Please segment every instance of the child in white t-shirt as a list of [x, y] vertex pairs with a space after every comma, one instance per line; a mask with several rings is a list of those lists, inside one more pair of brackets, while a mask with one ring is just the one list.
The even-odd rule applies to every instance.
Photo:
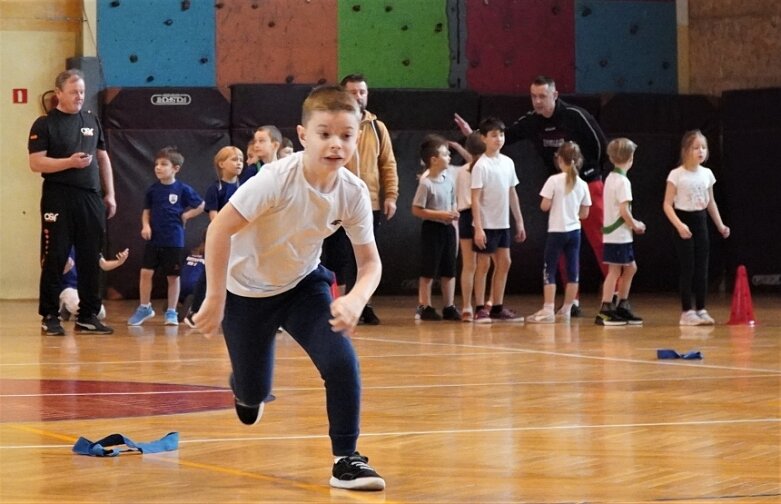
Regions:
[[587, 184], [579, 176], [579, 170], [583, 162], [583, 156], [578, 145], [570, 140], [561, 145], [556, 153], [556, 163], [561, 172], [548, 178], [540, 193], [542, 200], [540, 206], [544, 212], [549, 212], [548, 231], [545, 247], [543, 276], [544, 290], [544, 307], [526, 319], [530, 323], [555, 323], [554, 307], [556, 291], [556, 274], [557, 264], [562, 253], [565, 255], [567, 275], [564, 301], [559, 313], [566, 321], [570, 318], [571, 309], [578, 292], [579, 282], [579, 258], [581, 238], [581, 220], [588, 217], [591, 200]]

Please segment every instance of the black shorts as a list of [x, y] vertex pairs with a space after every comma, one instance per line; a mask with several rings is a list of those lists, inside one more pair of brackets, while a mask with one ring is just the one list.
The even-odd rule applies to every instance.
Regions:
[[432, 221], [424, 220], [421, 229], [421, 265], [420, 276], [427, 278], [448, 277], [456, 277], [456, 230], [452, 224], [444, 224]]
[[511, 243], [510, 228], [504, 229], [490, 229], [484, 230], [486, 237], [486, 245], [485, 249], [479, 249], [473, 244], [473, 251], [480, 253], [491, 254], [497, 251], [498, 248], [510, 248]]
[[147, 242], [145, 246], [141, 267], [144, 269], [159, 270], [166, 276], [180, 276], [181, 262], [183, 248], [179, 247], [159, 247]]
[[473, 220], [471, 207], [460, 211], [459, 212], [459, 218], [458, 222], [459, 232], [459, 239], [473, 239], [474, 235]]

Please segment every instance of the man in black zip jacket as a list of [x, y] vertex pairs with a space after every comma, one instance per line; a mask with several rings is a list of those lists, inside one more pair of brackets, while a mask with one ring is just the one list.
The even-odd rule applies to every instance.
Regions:
[[[533, 109], [523, 115], [505, 131], [507, 144], [526, 139], [532, 140], [537, 151], [551, 174], [559, 173], [554, 160], [554, 155], [560, 145], [567, 141], [572, 141], [578, 144], [584, 157], [584, 163], [579, 176], [588, 183], [592, 204], [588, 218], [582, 222], [582, 229], [592, 249], [604, 276], [608, 271], [602, 260], [603, 186], [601, 165], [606, 152], [606, 138], [595, 118], [584, 109], [567, 103], [559, 99], [554, 79], [544, 76], [537, 76], [530, 86], [530, 93]], [[471, 133], [471, 127], [456, 113], [455, 122], [465, 135]], [[573, 315], [579, 315], [579, 306], [575, 304], [572, 311]], [[560, 272], [566, 284], [566, 273], [560, 264]]]

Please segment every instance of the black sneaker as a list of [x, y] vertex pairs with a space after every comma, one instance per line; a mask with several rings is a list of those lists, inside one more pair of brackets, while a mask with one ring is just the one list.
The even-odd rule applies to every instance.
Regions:
[[375, 314], [371, 305], [366, 305], [363, 310], [358, 322], [368, 325], [380, 325], [380, 320]]
[[573, 304], [571, 307], [570, 312], [570, 316], [574, 318], [575, 317], [581, 317], [582, 315], [582, 311], [579, 305], [580, 304]]
[[351, 490], [376, 491], [385, 489], [385, 481], [372, 467], [368, 465], [368, 458], [355, 451], [353, 455], [341, 459], [333, 465], [332, 476], [329, 483], [331, 487]]
[[246, 425], [253, 425], [258, 423], [262, 415], [264, 408], [264, 403], [262, 402], [256, 406], [249, 406], [241, 403], [234, 397], [235, 410], [238, 417], [241, 422]]
[[453, 305], [443, 308], [442, 317], [444, 320], [455, 321], [461, 321], [461, 315], [457, 308]]
[[643, 325], [643, 319], [637, 316], [632, 312], [630, 307], [628, 305], [624, 307], [619, 306], [615, 311], [615, 314], [620, 317], [626, 321], [628, 325]]
[[95, 315], [91, 315], [89, 318], [83, 319], [79, 318], [76, 320], [74, 328], [76, 333], [89, 334], [113, 334], [113, 329], [103, 324]]
[[601, 310], [596, 317], [595, 324], [605, 326], [620, 326], [627, 325], [627, 321], [623, 318], [616, 314], [616, 312], [612, 310], [609, 311], [605, 310]]
[[442, 320], [442, 316], [437, 313], [435, 309], [431, 306], [424, 306], [420, 312], [420, 320], [429, 321], [438, 321]]
[[65, 334], [64, 328], [62, 326], [58, 317], [59, 316], [49, 315], [42, 319], [41, 327], [42, 335], [57, 336], [64, 336]]

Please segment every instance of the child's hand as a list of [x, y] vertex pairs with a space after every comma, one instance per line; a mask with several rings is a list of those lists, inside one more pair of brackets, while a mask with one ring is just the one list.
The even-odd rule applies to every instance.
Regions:
[[459, 114], [455, 113], [454, 116], [454, 121], [457, 126], [460, 130], [464, 136], [470, 135], [473, 131], [471, 127]]
[[723, 238], [727, 239], [730, 235], [731, 231], [729, 227], [725, 225], [719, 231]]
[[141, 235], [144, 240], [150, 240], [152, 235], [151, 227], [149, 226], [143, 226], [142, 228]]
[[333, 318], [328, 321], [332, 327], [332, 331], [337, 332], [343, 331], [349, 336], [353, 336], [355, 328], [357, 324], [364, 305], [348, 293], [335, 299], [330, 306], [330, 310]]
[[483, 250], [486, 248], [486, 236], [484, 230], [481, 228], [475, 228], [474, 234], [473, 241], [475, 245], [478, 249]]
[[679, 236], [683, 239], [689, 239], [693, 236], [689, 228], [686, 224], [681, 224], [681, 225], [677, 230], [679, 234]]
[[517, 226], [516, 231], [514, 238], [516, 242], [520, 243], [525, 241], [527, 236], [526, 235], [525, 228], [522, 226]]
[[644, 234], [646, 230], [646, 225], [641, 221], [637, 221], [636, 219], [635, 224], [635, 228], [634, 226], [633, 231], [637, 234]]
[[199, 310], [193, 315], [192, 319], [195, 325], [196, 330], [202, 333], [206, 338], [210, 338], [214, 335], [219, 334], [219, 330], [224, 314], [224, 304], [213, 302], [206, 298]]
[[116, 261], [118, 262], [117, 266], [119, 266], [123, 264], [127, 259], [129, 255], [129, 249], [127, 248], [122, 251], [118, 252], [116, 255]]

